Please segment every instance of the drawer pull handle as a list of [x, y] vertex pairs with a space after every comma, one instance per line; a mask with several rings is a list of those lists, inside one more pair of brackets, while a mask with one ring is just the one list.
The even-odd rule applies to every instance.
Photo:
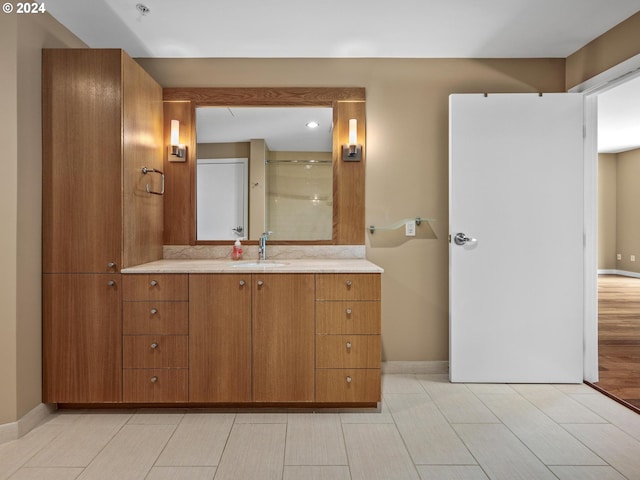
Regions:
[[159, 311], [155, 308], [152, 308], [150, 311], [150, 312], [152, 315], [156, 315], [158, 312]]
[[245, 285], [246, 282], [244, 280], [240, 280], [239, 283], [239, 284], [241, 287]]
[[264, 282], [262, 280], [258, 280], [257, 285], [260, 287], [264, 285]]
[[349, 315], [353, 314], [352, 313], [352, 309], [351, 308], [347, 308], [346, 310], [346, 314]]
[[152, 376], [150, 380], [152, 384], [153, 383], [156, 383], [158, 380], [157, 376]]
[[114, 268], [116, 265], [116, 263], [114, 262], [109, 262], [107, 265], [108, 268]]
[[158, 284], [159, 283], [155, 280], [152, 280], [150, 283], [151, 286], [157, 286]]
[[347, 376], [346, 378], [346, 382], [349, 383], [353, 382], [352, 381], [352, 380], [351, 376]]
[[352, 345], [350, 341], [347, 341], [346, 344], [346, 349], [349, 350], [351, 349]]
[[112, 280], [108, 281], [107, 285], [111, 287], [112, 287], [116, 286], [116, 282]]
[[352, 286], [352, 282], [351, 280], [347, 280], [346, 283], [347, 288], [350, 288]]
[[154, 344], [153, 342], [150, 346], [151, 349], [156, 349], [158, 346], [158, 344], [154, 342]]

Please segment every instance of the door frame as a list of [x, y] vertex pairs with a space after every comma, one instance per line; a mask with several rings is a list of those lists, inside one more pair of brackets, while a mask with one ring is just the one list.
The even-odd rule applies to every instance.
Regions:
[[640, 75], [640, 53], [568, 90], [569, 93], [582, 93], [584, 98], [584, 246], [584, 380], [594, 383], [599, 380], [598, 369], [598, 307], [597, 284], [598, 227], [598, 191], [597, 187], [598, 177], [597, 128], [597, 99], [598, 95], [610, 89], [620, 85]]

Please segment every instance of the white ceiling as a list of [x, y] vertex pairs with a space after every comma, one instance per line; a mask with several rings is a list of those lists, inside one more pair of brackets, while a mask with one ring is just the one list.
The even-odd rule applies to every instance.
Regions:
[[640, 76], [610, 90], [598, 95], [598, 151], [604, 153], [616, 153], [640, 147]]
[[[640, 0], [395, 0], [326, 0], [315, 2], [295, 0], [236, 0], [223, 2], [211, 0], [54, 0], [46, 3], [47, 10], [91, 47], [123, 47], [132, 57], [396, 57], [409, 58], [566, 57], [615, 25], [640, 10]], [[150, 11], [145, 17], [135, 8], [139, 1], [149, 7]]]
[[[320, 2], [302, 2], [298, 0], [235, 0], [223, 2], [212, 0], [52, 0], [45, 5], [51, 14], [92, 48], [122, 48], [134, 57], [229, 57], [252, 58], [384, 57], [407, 58], [499, 58], [566, 57], [614, 26], [640, 10], [640, 0], [397, 0], [393, 2], [380, 0], [324, 0]], [[607, 130], [619, 135], [623, 130], [638, 131], [640, 120], [632, 110], [628, 95], [633, 91], [640, 97], [640, 86], [637, 82], [622, 91], [615, 89], [603, 96], [599, 143], [607, 151], [640, 147], [640, 140], [625, 138], [614, 143], [603, 135]], [[136, 7], [139, 2], [145, 4], [151, 11], [144, 16]], [[613, 124], [612, 117], [616, 117], [624, 126]], [[631, 124], [632, 115], [637, 123]]]

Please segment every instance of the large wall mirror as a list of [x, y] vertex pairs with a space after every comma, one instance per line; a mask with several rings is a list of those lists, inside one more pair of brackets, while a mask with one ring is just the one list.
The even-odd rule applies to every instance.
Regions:
[[165, 157], [166, 186], [164, 200], [164, 244], [171, 245], [229, 244], [240, 237], [254, 243], [264, 231], [272, 231], [271, 241], [276, 243], [353, 245], [364, 244], [364, 185], [366, 152], [360, 162], [343, 162], [342, 145], [348, 143], [350, 118], [358, 119], [358, 141], [365, 151], [365, 92], [363, 88], [165, 88], [164, 93], [165, 141], [169, 144], [171, 120], [180, 120], [180, 143], [187, 145], [187, 162], [171, 162]]
[[196, 241], [237, 240], [257, 240], [263, 232], [271, 231], [270, 240], [299, 241], [331, 241], [333, 232], [333, 109], [329, 107], [196, 107]]

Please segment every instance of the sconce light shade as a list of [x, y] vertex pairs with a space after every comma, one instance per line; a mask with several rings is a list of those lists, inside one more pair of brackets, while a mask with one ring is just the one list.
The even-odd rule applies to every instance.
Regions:
[[179, 120], [171, 120], [171, 139], [170, 141], [171, 145], [177, 145], [180, 143], [179, 140], [179, 131], [180, 125]]
[[357, 119], [349, 119], [349, 144], [342, 147], [343, 155], [343, 161], [362, 161], [362, 145], [359, 145], [357, 139]]
[[171, 120], [170, 144], [168, 148], [168, 158], [170, 162], [185, 162], [187, 159], [187, 150], [186, 145], [180, 144], [179, 135], [179, 120]]

